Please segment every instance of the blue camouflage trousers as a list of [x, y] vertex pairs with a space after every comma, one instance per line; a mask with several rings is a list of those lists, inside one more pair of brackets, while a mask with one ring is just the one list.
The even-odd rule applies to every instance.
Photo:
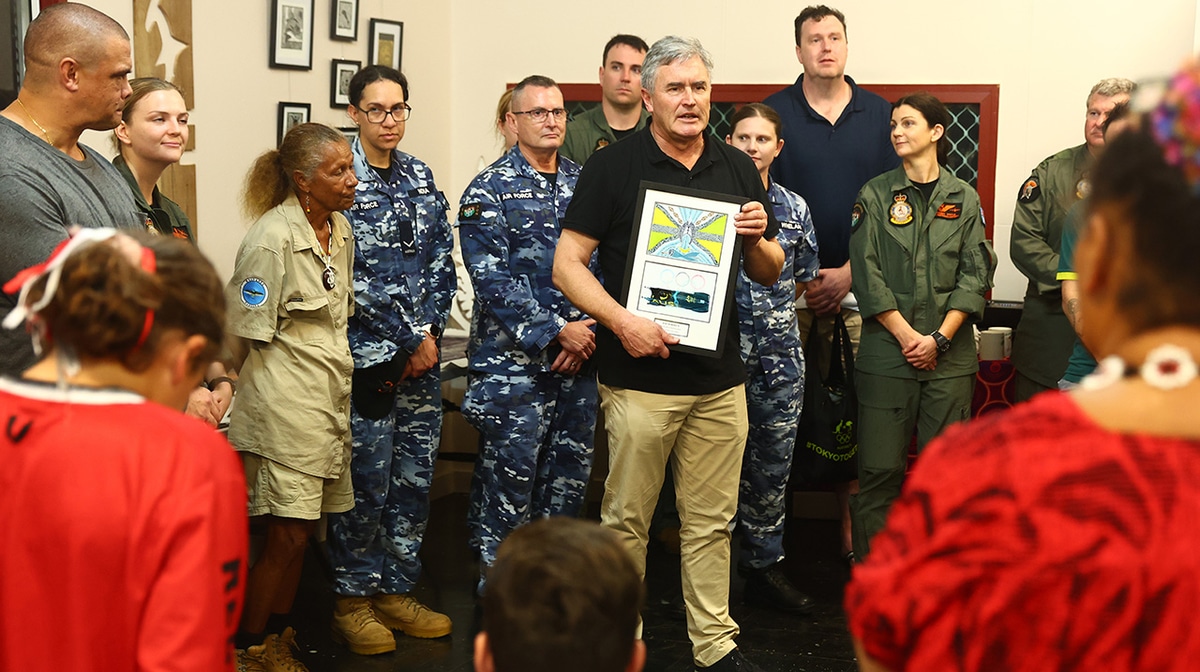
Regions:
[[347, 596], [409, 593], [421, 574], [420, 550], [429, 515], [429, 494], [440, 438], [442, 419], [440, 369], [436, 366], [427, 373], [402, 385], [399, 389], [392, 414], [377, 420], [364, 419], [351, 407], [352, 449], [351, 470], [356, 506], [350, 511], [329, 516], [328, 551], [333, 568], [335, 593]]
[[804, 385], [804, 361], [801, 353], [798, 359], [800, 375], [799, 380], [788, 380], [772, 388], [760, 367], [757, 356], [753, 354], [745, 360], [749, 375], [746, 387], [749, 427], [739, 487], [738, 518], [742, 534], [742, 552], [739, 559], [740, 568], [762, 569], [782, 560], [784, 556], [783, 540], [786, 515], [786, 489], [792, 465], [795, 440], [803, 401]]
[[479, 503], [478, 540], [482, 569], [478, 591], [482, 594], [485, 569], [493, 564], [498, 546], [514, 529], [529, 521], [554, 515], [577, 516], [581, 510], [592, 463], [597, 404], [597, 385], [594, 374], [575, 376], [543, 373], [532, 376], [510, 376], [471, 372], [462, 407], [463, 417], [480, 432], [480, 460], [471, 500]]

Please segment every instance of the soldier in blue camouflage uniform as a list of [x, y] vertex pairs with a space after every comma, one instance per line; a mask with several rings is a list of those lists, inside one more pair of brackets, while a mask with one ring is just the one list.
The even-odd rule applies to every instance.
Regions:
[[747, 578], [746, 601], [788, 611], [805, 611], [812, 602], [792, 586], [778, 565], [784, 558], [783, 537], [786, 512], [785, 496], [804, 393], [805, 363], [794, 304], [799, 290], [817, 275], [819, 264], [816, 235], [806, 202], [798, 195], [768, 180], [768, 169], [783, 143], [779, 138], [779, 117], [771, 108], [757, 103], [741, 107], [732, 120], [732, 131], [727, 141], [750, 155], [763, 177], [780, 230], [776, 240], [786, 253], [779, 281], [769, 288], [751, 281], [741, 270], [736, 287], [741, 350], [748, 376], [746, 387], [749, 429], [739, 490], [738, 521], [743, 535], [739, 569]]
[[[351, 82], [349, 115], [359, 124], [360, 138], [352, 143], [355, 171], [359, 181], [354, 205], [347, 214], [355, 237], [354, 289], [357, 309], [349, 324], [349, 339], [356, 369], [351, 418], [353, 443], [351, 467], [355, 494], [354, 510], [331, 517], [329, 547], [338, 599], [333, 626], [335, 636], [357, 653], [374, 654], [396, 649], [392, 629], [419, 637], [438, 637], [450, 634], [450, 619], [426, 608], [409, 595], [421, 574], [419, 551], [427, 523], [433, 467], [439, 444], [442, 418], [438, 337], [448, 318], [455, 287], [448, 205], [426, 164], [397, 149], [409, 113], [407, 80], [396, 70], [373, 65], [357, 73]], [[369, 390], [360, 389], [363, 373], [380, 373]], [[379, 393], [380, 386], [395, 392]]]
[[522, 81], [515, 89], [508, 123], [518, 136], [518, 144], [474, 179], [463, 196], [457, 222], [464, 257], [476, 295], [470, 340], [468, 387], [462, 406], [463, 416], [481, 433], [479, 497], [481, 504], [479, 551], [483, 561], [479, 589], [482, 594], [486, 569], [494, 561], [497, 548], [510, 531], [529, 520], [552, 515], [576, 516], [580, 511], [591, 466], [598, 393], [594, 374], [584, 366], [594, 347], [593, 321], [571, 305], [552, 283], [551, 269], [561, 223], [579, 173], [579, 166], [557, 154], [566, 130], [562, 94], [553, 80], [535, 75]]

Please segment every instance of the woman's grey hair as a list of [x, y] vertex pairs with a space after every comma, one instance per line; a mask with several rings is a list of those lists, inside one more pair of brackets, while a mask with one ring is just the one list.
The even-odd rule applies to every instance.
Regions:
[[666, 36], [656, 41], [647, 52], [642, 67], [641, 76], [642, 88], [654, 92], [658, 70], [661, 66], [688, 60], [695, 57], [700, 59], [711, 77], [713, 66], [712, 57], [696, 38], [684, 38], [676, 36]]

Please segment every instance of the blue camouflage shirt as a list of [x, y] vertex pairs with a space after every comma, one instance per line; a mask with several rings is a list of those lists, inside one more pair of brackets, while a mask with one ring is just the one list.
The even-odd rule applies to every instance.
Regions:
[[516, 146], [474, 178], [463, 195], [457, 221], [464, 260], [476, 294], [468, 352], [470, 370], [503, 375], [529, 375], [550, 370], [558, 349], [549, 347], [566, 324], [584, 317], [551, 282], [553, 259], [561, 228], [560, 223], [573, 194], [580, 170], [578, 165], [559, 155], [555, 186], [532, 167]]
[[768, 190], [772, 211], [781, 226], [776, 240], [784, 250], [784, 263], [779, 280], [769, 288], [750, 280], [744, 270], [740, 271], [736, 289], [742, 357], [747, 361], [756, 351], [761, 372], [753, 375], [764, 375], [768, 386], [774, 388], [784, 383], [799, 380], [801, 373], [799, 358], [802, 346], [800, 341], [795, 308], [796, 283], [812, 281], [817, 275], [819, 264], [817, 239], [809, 209], [804, 198], [772, 181]]
[[394, 149], [390, 179], [387, 183], [368, 165], [360, 140], [351, 143], [358, 182], [354, 206], [346, 213], [355, 237], [354, 288], [357, 310], [349, 322], [349, 339], [356, 366], [362, 368], [391, 360], [400, 349], [413, 353], [423, 341], [425, 325], [431, 325], [434, 334], [440, 334], [447, 320], [456, 285], [452, 254], [453, 240], [448, 218], [448, 201], [436, 186], [429, 166], [412, 156]]

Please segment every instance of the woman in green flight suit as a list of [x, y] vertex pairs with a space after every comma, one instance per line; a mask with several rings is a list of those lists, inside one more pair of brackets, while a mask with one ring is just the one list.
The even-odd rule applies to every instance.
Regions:
[[968, 419], [978, 366], [971, 323], [982, 317], [986, 292], [991, 288], [995, 258], [986, 235], [977, 192], [944, 167], [950, 114], [940, 100], [924, 92], [902, 97], [893, 106], [890, 137], [903, 166], [874, 178], [863, 187], [853, 210], [850, 250], [853, 289], [864, 319], [855, 373], [859, 406], [859, 493], [851, 500], [855, 554], [861, 560], [868, 554], [870, 538], [883, 527], [888, 509], [899, 494], [906, 469], [906, 457], [915, 426], [920, 448], [952, 422]]

